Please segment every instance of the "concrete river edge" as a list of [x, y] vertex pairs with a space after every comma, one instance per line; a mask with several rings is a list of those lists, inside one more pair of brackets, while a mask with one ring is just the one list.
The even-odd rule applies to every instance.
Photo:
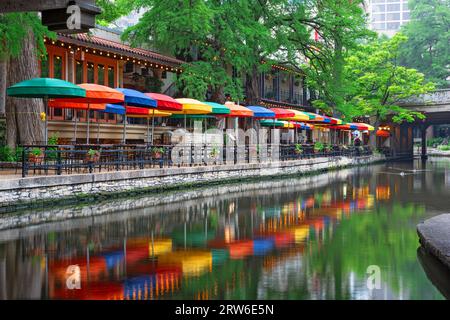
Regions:
[[[287, 161], [276, 163], [225, 165], [217, 166], [138, 170], [61, 176], [32, 177], [0, 181], [0, 221], [0, 229], [8, 229], [80, 217], [95, 216], [114, 212], [184, 201], [226, 192], [241, 192], [261, 187], [260, 183], [235, 184], [231, 186], [232, 183], [257, 180], [261, 181], [268, 180], [268, 190], [273, 187], [274, 178], [280, 178], [281, 183], [288, 183], [289, 179], [283, 182], [282, 178], [302, 178], [308, 187], [312, 177], [326, 171], [339, 171], [346, 167], [363, 166], [386, 161], [384, 156], [374, 155], [360, 158], [321, 158]], [[65, 204], [98, 203], [105, 200], [111, 205], [76, 211], [60, 209]], [[230, 184], [230, 188], [215, 188], [214, 185]], [[145, 201], [132, 199], [141, 195], [145, 195]], [[43, 210], [26, 211], [34, 208]]]

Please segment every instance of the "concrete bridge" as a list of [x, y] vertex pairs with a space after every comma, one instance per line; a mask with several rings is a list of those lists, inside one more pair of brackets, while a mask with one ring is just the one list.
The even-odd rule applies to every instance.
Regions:
[[450, 124], [450, 88], [448, 89], [436, 90], [435, 92], [428, 94], [417, 96], [402, 100], [399, 104], [402, 107], [411, 110], [421, 112], [427, 117], [423, 120], [418, 120], [412, 123], [394, 124], [391, 123], [392, 131], [391, 129], [393, 139], [391, 147], [394, 154], [409, 154], [412, 158], [413, 154], [413, 128], [418, 128], [421, 132], [422, 147], [421, 154], [422, 158], [427, 158], [426, 132], [428, 127], [432, 125]]

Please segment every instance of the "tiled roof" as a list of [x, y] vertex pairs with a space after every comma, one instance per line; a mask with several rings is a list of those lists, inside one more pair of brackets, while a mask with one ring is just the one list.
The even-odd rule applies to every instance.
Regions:
[[58, 34], [58, 40], [80, 46], [88, 46], [95, 49], [109, 51], [126, 56], [130, 56], [137, 59], [149, 60], [158, 63], [164, 63], [173, 66], [178, 66], [185, 62], [175, 58], [167, 56], [148, 50], [140, 48], [134, 48], [128, 45], [87, 34]]

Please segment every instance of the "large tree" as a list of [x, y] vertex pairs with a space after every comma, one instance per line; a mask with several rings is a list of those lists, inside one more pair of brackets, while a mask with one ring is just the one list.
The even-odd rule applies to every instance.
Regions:
[[[408, 39], [403, 34], [399, 33], [390, 39], [383, 38], [358, 47], [346, 60], [344, 75], [346, 91], [345, 101], [348, 118], [359, 116], [369, 116], [373, 118], [373, 126], [377, 129], [381, 121], [390, 116], [394, 122], [400, 123], [404, 121], [413, 122], [416, 118], [423, 119], [424, 117], [421, 113], [408, 110], [399, 106], [400, 100], [415, 95], [423, 94], [434, 90], [434, 84], [426, 81], [424, 75], [416, 70], [399, 65], [399, 47]], [[371, 145], [375, 145], [375, 135], [371, 135]]]
[[436, 83], [437, 87], [450, 87], [450, 81], [450, 0], [409, 0], [409, 6], [411, 11], [410, 16], [410, 22], [404, 26], [402, 32], [408, 37], [408, 41], [402, 44], [400, 54], [400, 63], [408, 67], [416, 69], [425, 74], [426, 78]]
[[363, 1], [333, 0], [309, 0], [296, 3], [291, 14], [284, 19], [284, 24], [288, 30], [287, 34], [290, 56], [294, 64], [301, 65], [302, 70], [306, 73], [306, 78], [308, 86], [318, 93], [314, 105], [331, 113], [337, 111], [346, 114], [345, 93], [345, 88], [343, 76], [343, 71], [345, 64], [345, 60], [350, 50], [354, 48], [362, 41], [373, 38], [374, 34], [366, 28], [366, 17], [362, 8]]
[[0, 111], [1, 109], [2, 101], [5, 101], [7, 140], [7, 144], [13, 148], [18, 144], [26, 144], [43, 141], [44, 125], [40, 118], [40, 114], [44, 109], [42, 101], [37, 99], [20, 99], [8, 97], [5, 98], [5, 88], [18, 82], [39, 76], [38, 58], [45, 52], [45, 48], [43, 40], [44, 36], [54, 37], [54, 34], [49, 32], [46, 27], [42, 26], [40, 19], [36, 13], [9, 13], [0, 15], [0, 64]]
[[[184, 94], [195, 98], [204, 99], [207, 91], [211, 91], [211, 99], [216, 101], [223, 102], [225, 93], [236, 99], [243, 99], [241, 76], [247, 75], [245, 83], [248, 103], [256, 103], [259, 99], [259, 84], [257, 80], [260, 71], [268, 66], [260, 63], [264, 60], [268, 60], [276, 52], [279, 45], [275, 31], [276, 23], [276, 14], [285, 0], [236, 0], [230, 1], [208, 0], [197, 0], [176, 2], [172, 1], [152, 0], [142, 0], [136, 5], [147, 10], [143, 15], [138, 24], [125, 31], [124, 38], [136, 45], [141, 45], [145, 44], [173, 54], [185, 60], [184, 71], [178, 78], [178, 83]], [[233, 66], [234, 72], [235, 78], [230, 70]]]

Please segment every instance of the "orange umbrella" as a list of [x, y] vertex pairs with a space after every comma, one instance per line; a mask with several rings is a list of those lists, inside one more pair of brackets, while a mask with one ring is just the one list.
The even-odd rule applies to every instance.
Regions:
[[[114, 89], [101, 85], [89, 83], [79, 84], [78, 86], [86, 90], [86, 97], [80, 98], [67, 98], [55, 99], [50, 101], [49, 106], [59, 107], [64, 108], [83, 109], [87, 109], [87, 120], [88, 124], [87, 131], [87, 145], [89, 142], [90, 120], [90, 116], [91, 104], [108, 104], [123, 103], [124, 101], [124, 94]], [[96, 110], [104, 110], [106, 106], [104, 105], [102, 107], [98, 106]]]
[[233, 102], [226, 102], [225, 105], [227, 107], [230, 109], [230, 113], [229, 114], [225, 114], [222, 116], [229, 117], [253, 117], [254, 112], [250, 109], [239, 105], [237, 105]]

